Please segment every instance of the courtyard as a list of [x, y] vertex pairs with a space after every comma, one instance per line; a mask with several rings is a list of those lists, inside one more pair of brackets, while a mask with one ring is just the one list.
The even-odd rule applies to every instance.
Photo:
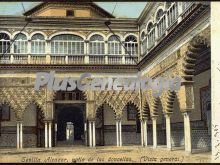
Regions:
[[138, 146], [125, 146], [121, 147], [109, 146], [102, 147], [90, 148], [83, 146], [70, 146], [66, 147], [58, 147], [50, 149], [34, 148], [28, 148], [16, 150], [17, 149], [1, 149], [0, 154], [0, 162], [3, 163], [11, 162], [11, 163], [15, 162], [24, 163], [88, 163], [86, 162], [93, 163], [97, 162], [100, 163], [109, 163], [107, 162], [116, 163], [169, 163], [206, 163], [211, 162], [211, 152], [204, 152], [202, 153], [198, 151], [194, 150], [192, 154], [186, 153], [183, 148], [173, 148], [173, 151], [168, 151], [165, 147], [161, 146], [155, 149], [151, 147], [145, 147], [145, 148]]

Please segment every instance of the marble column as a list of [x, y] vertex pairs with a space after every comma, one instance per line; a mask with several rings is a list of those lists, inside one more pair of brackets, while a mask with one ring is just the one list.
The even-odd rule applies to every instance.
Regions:
[[92, 140], [93, 138], [93, 142], [92, 146], [95, 147], [96, 145], [96, 138], [95, 134], [96, 130], [95, 125], [95, 121], [92, 121], [92, 126], [93, 124], [92, 129], [93, 134], [92, 138], [93, 136]]
[[20, 136], [19, 125], [20, 125], [18, 121], [17, 123], [17, 149], [21, 148], [20, 147], [20, 143], [19, 145], [20, 141], [19, 138], [20, 140]]
[[185, 112], [183, 113], [184, 119], [184, 133], [185, 147], [185, 151], [189, 153], [193, 152], [192, 151], [191, 138], [191, 128], [190, 123], [189, 112]]
[[45, 124], [45, 148], [48, 148], [48, 125], [46, 121]]
[[22, 122], [18, 121], [17, 124], [17, 149], [19, 149], [23, 148], [23, 129]]
[[21, 121], [20, 124], [20, 140], [19, 138], [20, 142], [20, 147], [22, 150], [23, 146], [23, 125]]
[[121, 119], [119, 122], [119, 145], [121, 148], [122, 144], [122, 128]]
[[91, 121], [89, 121], [89, 146], [92, 147], [92, 128]]
[[87, 123], [85, 121], [84, 126], [84, 130], [85, 140], [85, 144], [87, 147]]
[[171, 125], [170, 120], [171, 114], [165, 114], [166, 122], [166, 133], [167, 147], [168, 150], [172, 150], [171, 137]]
[[144, 146], [144, 132], [143, 125], [143, 121], [141, 119], [140, 123], [141, 127], [141, 146]]
[[49, 138], [48, 136], [49, 140], [48, 138], [49, 144], [49, 148], [53, 147], [52, 146], [52, 137], [51, 133], [52, 129], [52, 122], [51, 121], [48, 123], [49, 127]]
[[157, 117], [152, 117], [153, 131], [153, 148], [156, 148], [157, 146], [157, 121], [156, 123]]
[[147, 146], [147, 120], [143, 120], [143, 126], [144, 134], [143, 132], [144, 138], [143, 136], [144, 142], [144, 146]]
[[117, 119], [116, 121], [116, 143], [118, 148], [119, 146], [119, 124], [117, 123], [119, 123]]

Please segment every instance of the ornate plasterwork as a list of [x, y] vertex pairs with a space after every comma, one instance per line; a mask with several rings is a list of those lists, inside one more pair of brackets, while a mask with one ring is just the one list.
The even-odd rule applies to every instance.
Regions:
[[42, 89], [38, 91], [35, 91], [33, 87], [27, 86], [20, 86], [18, 87], [1, 87], [0, 90], [0, 100], [1, 104], [5, 102], [6, 103], [8, 103], [14, 112], [17, 119], [18, 120], [22, 120], [24, 116], [24, 114], [30, 104], [34, 104], [40, 108], [43, 113], [45, 118], [46, 118], [49, 116], [51, 116], [50, 111], [47, 107], [47, 103], [50, 101], [52, 101], [54, 97], [54, 93], [52, 92], [47, 91], [46, 89]]
[[210, 28], [208, 28], [203, 31], [203, 32], [196, 36], [188, 43], [181, 48], [180, 51], [182, 59], [181, 60], [180, 70], [181, 70], [180, 74], [185, 82], [191, 82], [195, 72], [195, 68], [196, 62], [199, 57], [201, 53], [204, 49], [210, 49]]

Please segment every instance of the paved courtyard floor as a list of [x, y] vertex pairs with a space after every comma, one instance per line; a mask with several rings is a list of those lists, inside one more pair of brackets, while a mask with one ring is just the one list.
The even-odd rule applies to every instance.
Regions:
[[71, 146], [67, 147], [56, 147], [51, 149], [35, 148], [27, 148], [18, 150], [14, 149], [0, 149], [0, 163], [7, 162], [34, 163], [70, 163], [75, 162], [79, 163], [86, 162], [84, 163], [90, 162], [92, 163], [97, 162], [101, 163], [108, 162], [120, 162], [125, 163], [123, 162], [132, 163], [138, 162], [145, 163], [157, 163], [155, 162], [162, 163], [184, 163], [188, 162], [195, 163], [202, 163], [211, 162], [211, 152], [195, 153], [189, 154], [185, 153], [183, 149], [174, 149], [174, 151], [169, 151], [163, 147], [159, 147], [155, 149], [148, 147], [144, 148], [139, 146], [124, 146], [120, 148], [113, 146], [106, 146], [93, 148], [89, 148], [84, 146]]

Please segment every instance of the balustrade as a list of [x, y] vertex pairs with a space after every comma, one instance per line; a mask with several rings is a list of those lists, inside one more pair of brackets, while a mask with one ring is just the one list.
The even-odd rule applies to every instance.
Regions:
[[[128, 52], [138, 61], [139, 47], [138, 48], [139, 43], [138, 38], [132, 35], [127, 37], [124, 41], [122, 41], [127, 50], [127, 53], [118, 41], [117, 37], [113, 36], [109, 37], [109, 40], [105, 41], [102, 36], [96, 35], [87, 42], [82, 38], [75, 36], [67, 35], [55, 37], [48, 41], [43, 37], [36, 37], [31, 39], [33, 40], [28, 40], [24, 34], [19, 34], [16, 40], [10, 48], [11, 41], [9, 36], [3, 36], [0, 42], [0, 63], [3, 64], [63, 64], [61, 65], [70, 64], [90, 64], [119, 65], [128, 64], [135, 65], [136, 63], [133, 58], [128, 55]], [[157, 20], [156, 24], [152, 24], [151, 28], [147, 32], [142, 39], [142, 44], [141, 42], [142, 50], [142, 54], [146, 54], [150, 50], [170, 32], [183, 19], [197, 6], [196, 3], [190, 2], [173, 2], [166, 11], [163, 12]]]

